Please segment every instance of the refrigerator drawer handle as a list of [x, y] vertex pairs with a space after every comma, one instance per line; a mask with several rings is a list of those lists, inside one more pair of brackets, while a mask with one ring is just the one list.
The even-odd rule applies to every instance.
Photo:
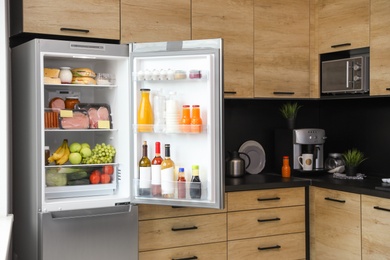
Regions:
[[390, 212], [390, 209], [381, 207], [379, 206], [374, 206], [373, 208], [377, 210], [387, 211]]
[[192, 257], [178, 258], [172, 258], [172, 260], [189, 260], [198, 259], [198, 257], [196, 256], [190, 256]]
[[265, 222], [276, 221], [280, 221], [281, 219], [277, 217], [276, 218], [264, 219], [260, 219], [256, 220], [259, 222]]
[[347, 202], [345, 200], [341, 200], [328, 197], [326, 197], [323, 199], [330, 201], [342, 203], [343, 203]]
[[56, 220], [67, 219], [71, 219], [89, 217], [93, 217], [106, 216], [120, 214], [127, 213], [131, 211], [131, 205], [122, 205], [113, 207], [105, 208], [85, 209], [77, 210], [73, 210], [61, 211], [51, 212], [51, 215], [52, 219]]
[[176, 228], [171, 228], [172, 231], [178, 231], [193, 230], [198, 229], [198, 227], [196, 226], [192, 226], [190, 227]]
[[269, 201], [276, 200], [280, 200], [280, 197], [273, 197], [271, 198], [259, 198], [256, 200], [260, 202], [263, 201]]
[[258, 247], [258, 249], [259, 251], [264, 250], [279, 249], [282, 247], [279, 245], [274, 245], [276, 246], [262, 247]]
[[65, 28], [63, 27], [59, 29], [62, 31], [71, 31], [78, 32], [89, 33], [90, 31], [86, 29], [82, 29], [70, 28]]

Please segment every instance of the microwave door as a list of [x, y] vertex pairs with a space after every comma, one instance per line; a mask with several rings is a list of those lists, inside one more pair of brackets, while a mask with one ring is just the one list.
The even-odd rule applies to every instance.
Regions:
[[348, 66], [348, 61], [344, 60], [340, 60], [336, 61], [328, 61], [322, 63], [322, 93], [330, 93], [343, 92], [350, 88], [349, 82], [350, 82], [349, 78], [348, 78], [350, 74]]

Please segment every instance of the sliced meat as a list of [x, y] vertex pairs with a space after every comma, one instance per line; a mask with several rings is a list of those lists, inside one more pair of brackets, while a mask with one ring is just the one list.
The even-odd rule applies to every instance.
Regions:
[[99, 122], [98, 110], [95, 108], [90, 108], [88, 111], [89, 118], [89, 122], [90, 128], [98, 128], [98, 120]]
[[49, 103], [49, 107], [53, 109], [54, 110], [60, 110], [65, 109], [65, 102], [62, 98], [56, 97], [52, 99], [51, 99]]
[[100, 120], [109, 120], [109, 111], [107, 107], [103, 106], [99, 107], [98, 111], [97, 111], [99, 119]]
[[73, 117], [66, 117], [62, 118], [61, 123], [62, 128], [65, 129], [85, 129], [89, 128], [89, 119], [88, 115], [82, 112], [75, 111], [74, 113], [73, 111]]

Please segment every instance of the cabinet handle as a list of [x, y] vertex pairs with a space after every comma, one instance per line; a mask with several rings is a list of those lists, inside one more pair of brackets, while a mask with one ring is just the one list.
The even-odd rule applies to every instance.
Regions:
[[379, 207], [381, 206], [375, 206], [372, 208], [379, 210], [386, 211], [390, 212], [390, 209]]
[[172, 260], [189, 260], [198, 259], [198, 257], [196, 256], [190, 256], [192, 257], [178, 258], [172, 258]]
[[272, 93], [275, 95], [293, 95], [296, 93], [294, 92], [286, 92], [280, 91], [276, 91]]
[[234, 95], [238, 93], [235, 91], [224, 91], [224, 94], [234, 94]]
[[63, 28], [63, 27], [59, 29], [62, 31], [71, 31], [80, 32], [89, 33], [90, 31], [86, 29], [82, 29], [70, 28]]
[[196, 226], [192, 226], [190, 227], [176, 228], [171, 228], [172, 231], [181, 231], [190, 230], [194, 230], [198, 228]]
[[183, 206], [170, 206], [174, 209], [181, 208], [186, 208]]
[[390, 89], [390, 88], [387, 88], [384, 90], [389, 91]]
[[258, 250], [268, 250], [275, 249], [279, 249], [282, 247], [279, 245], [274, 245], [276, 246], [264, 247], [258, 247]]
[[256, 221], [261, 222], [265, 222], [276, 221], [280, 221], [281, 219], [277, 217], [276, 218], [266, 219], [259, 219]]
[[351, 43], [344, 43], [340, 44], [332, 45], [331, 48], [336, 48], [348, 46], [351, 46]]
[[341, 200], [327, 197], [323, 198], [326, 200], [342, 203], [343, 203], [347, 202], [345, 200]]
[[261, 201], [269, 201], [276, 200], [280, 200], [280, 197], [274, 197], [270, 198], [259, 198], [256, 200], [260, 202]]

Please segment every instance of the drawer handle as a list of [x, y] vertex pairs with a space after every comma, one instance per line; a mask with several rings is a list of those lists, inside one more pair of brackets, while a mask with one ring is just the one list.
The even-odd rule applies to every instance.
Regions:
[[351, 43], [342, 43], [344, 44], [340, 44], [332, 45], [331, 48], [336, 48], [348, 46], [351, 46]]
[[235, 91], [224, 91], [224, 94], [233, 94], [234, 95], [238, 93]]
[[280, 91], [276, 91], [272, 93], [275, 95], [293, 95], [296, 93], [294, 92], [288, 92]]
[[390, 88], [386, 88], [386, 91], [389, 91], [390, 89]]
[[269, 201], [276, 200], [280, 200], [280, 197], [273, 197], [271, 198], [260, 198], [256, 199], [260, 202], [261, 201]]
[[323, 199], [335, 202], [343, 203], [347, 202], [345, 200], [341, 200], [327, 197], [326, 197]]
[[198, 257], [196, 256], [190, 256], [192, 257], [178, 258], [172, 258], [172, 260], [189, 260], [198, 259]]
[[86, 29], [82, 29], [70, 28], [60, 28], [61, 31], [73, 31], [78, 32], [89, 33], [90, 31]]
[[275, 249], [279, 249], [282, 247], [279, 245], [274, 245], [276, 246], [264, 247], [258, 247], [258, 250], [270, 250]]
[[373, 208], [379, 210], [386, 211], [390, 212], [390, 209], [384, 208], [378, 206], [374, 206]]
[[193, 230], [198, 229], [197, 226], [193, 226], [189, 227], [177, 228], [171, 228], [172, 231], [178, 231]]
[[174, 209], [179, 208], [186, 208], [183, 206], [170, 206]]
[[278, 218], [264, 219], [258, 219], [258, 222], [265, 222], [276, 221], [280, 221], [281, 219], [277, 217]]

